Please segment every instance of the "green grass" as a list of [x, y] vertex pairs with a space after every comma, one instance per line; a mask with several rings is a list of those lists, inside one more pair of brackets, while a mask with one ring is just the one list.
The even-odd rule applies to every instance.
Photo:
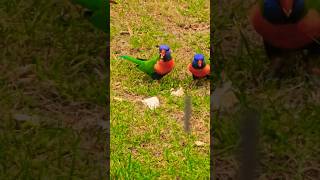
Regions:
[[[1, 49], [0, 68], [0, 150], [0, 179], [41, 179], [45, 178], [54, 179], [101, 179], [104, 175], [105, 161], [104, 149], [106, 132], [97, 124], [102, 121], [106, 115], [104, 108], [106, 96], [106, 68], [104, 60], [106, 35], [93, 27], [82, 15], [83, 11], [66, 0], [64, 1], [6, 0], [0, 2], [1, 19], [0, 24]], [[28, 118], [24, 121], [16, 120], [15, 116], [21, 114]], [[34, 118], [34, 121], [28, 119]]]
[[[239, 100], [242, 105], [248, 105], [257, 109], [261, 115], [259, 132], [260, 136], [259, 153], [259, 178], [275, 179], [281, 179], [286, 177], [290, 179], [301, 179], [316, 178], [319, 173], [319, 141], [320, 133], [319, 119], [320, 115], [319, 102], [319, 91], [310, 84], [304, 81], [302, 73], [298, 70], [295, 77], [289, 77], [282, 81], [280, 90], [273, 84], [267, 83], [263, 81], [263, 74], [268, 69], [269, 61], [266, 56], [261, 41], [248, 22], [247, 17], [250, 2], [245, 3], [235, 0], [228, 4], [224, 4], [221, 10], [222, 14], [218, 13], [218, 5], [215, 14], [214, 27], [217, 31], [215, 39], [216, 59], [223, 60], [228, 79], [232, 81], [234, 88]], [[235, 153], [240, 142], [239, 134], [238, 130], [239, 126], [239, 119], [242, 115], [239, 111], [233, 112], [226, 112], [218, 119], [214, 120], [214, 127], [216, 143], [213, 145], [216, 153], [215, 161], [220, 163], [218, 169], [221, 169], [236, 173], [238, 165], [236, 159]], [[217, 171], [215, 175], [218, 177], [223, 177], [223, 171]], [[233, 177], [232, 173], [229, 175]]]
[[[186, 67], [192, 60], [194, 53], [202, 53], [209, 59], [209, 1], [200, 1], [196, 7], [194, 0], [172, 2], [164, 1], [122, 1], [111, 7], [111, 119], [111, 179], [174, 179], [178, 177], [185, 179], [209, 179], [209, 101], [209, 81], [203, 81], [197, 87]], [[176, 64], [175, 69], [159, 82], [153, 81], [137, 69], [134, 64], [117, 58], [120, 55], [128, 55], [148, 58], [155, 54], [158, 50], [156, 46], [161, 44], [167, 44], [171, 47]], [[184, 98], [171, 96], [170, 90], [179, 88], [183, 88], [192, 98], [193, 109], [191, 123], [192, 131], [190, 135], [184, 132], [183, 124]], [[155, 110], [150, 110], [138, 101], [151, 96], [158, 96], [161, 106]], [[186, 27], [190, 25], [208, 26], [202, 30], [197, 31]], [[196, 146], [195, 141], [205, 142], [205, 146]]]

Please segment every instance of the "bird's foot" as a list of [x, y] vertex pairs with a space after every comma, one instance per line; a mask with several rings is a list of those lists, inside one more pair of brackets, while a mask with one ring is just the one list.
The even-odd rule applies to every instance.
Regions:
[[193, 75], [192, 78], [193, 76], [193, 80], [198, 80], [199, 78]]
[[270, 68], [267, 72], [267, 73], [264, 77], [264, 81], [267, 83], [274, 83], [278, 84], [280, 83], [283, 76], [282, 69], [283, 71], [282, 62], [282, 58], [278, 58], [272, 58], [272, 63]]
[[266, 82], [271, 81], [280, 81], [282, 77], [282, 75], [278, 72], [273, 70], [268, 72], [267, 73], [264, 78]]
[[155, 73], [151, 75], [151, 78], [154, 80], [158, 80], [163, 79], [161, 78], [165, 75], [161, 75], [157, 73]]
[[270, 71], [272, 72], [269, 72], [265, 75], [264, 80], [265, 84], [269, 86], [269, 85], [278, 87], [279, 89], [281, 85], [282, 76], [279, 72], [275, 71]]

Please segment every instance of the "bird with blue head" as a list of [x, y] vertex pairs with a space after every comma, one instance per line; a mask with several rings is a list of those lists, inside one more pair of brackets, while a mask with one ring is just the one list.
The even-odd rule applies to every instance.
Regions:
[[263, 11], [263, 15], [269, 22], [274, 23], [293, 23], [299, 20], [302, 14], [306, 12], [304, 11], [305, 5], [305, 0], [265, 0], [261, 3]]
[[172, 59], [171, 55], [171, 51], [168, 45], [160, 45], [159, 47], [160, 59], [164, 61], [170, 61]]
[[210, 65], [208, 64], [206, 64], [205, 58], [203, 54], [195, 54], [192, 62], [188, 66], [189, 71], [191, 72], [194, 80], [197, 79], [205, 78], [209, 78], [210, 74]]
[[301, 51], [308, 52], [305, 60], [307, 69], [310, 73], [320, 75], [320, 68], [313, 66], [308, 59], [312, 59], [315, 61], [313, 57], [319, 57], [320, 53], [320, 0], [259, 0], [258, 4], [253, 7], [250, 16], [251, 23], [258, 34], [262, 37], [267, 56], [272, 60], [271, 69], [274, 77], [281, 78], [283, 74], [282, 71], [284, 67], [284, 62], [291, 59], [285, 57], [288, 53]]

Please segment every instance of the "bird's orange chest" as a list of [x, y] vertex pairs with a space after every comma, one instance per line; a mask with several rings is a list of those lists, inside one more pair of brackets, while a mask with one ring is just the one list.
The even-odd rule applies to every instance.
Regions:
[[269, 22], [263, 17], [259, 8], [255, 7], [251, 16], [251, 21], [255, 29], [266, 41], [279, 48], [294, 49], [300, 48], [312, 42], [316, 38], [320, 36], [320, 17], [318, 20], [314, 20], [314, 14], [311, 16], [307, 14], [301, 21], [295, 24], [291, 24], [275, 25]]
[[163, 75], [169, 73], [173, 69], [175, 64], [173, 59], [170, 59], [172, 60], [166, 62], [162, 60], [160, 60], [155, 64], [154, 69], [156, 73]]
[[189, 64], [188, 67], [190, 72], [197, 77], [204, 77], [210, 74], [210, 67], [211, 66], [207, 65], [202, 69], [194, 69], [196, 68], [192, 67], [192, 64]]

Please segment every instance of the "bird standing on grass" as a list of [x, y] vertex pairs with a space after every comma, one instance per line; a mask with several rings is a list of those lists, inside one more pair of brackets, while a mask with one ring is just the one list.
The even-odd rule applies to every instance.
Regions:
[[136, 64], [138, 69], [144, 72], [149, 75], [152, 79], [157, 80], [159, 80], [166, 75], [171, 72], [174, 67], [175, 64], [173, 59], [171, 55], [171, 52], [169, 46], [165, 45], [160, 45], [159, 50], [159, 54], [155, 55], [155, 56], [148, 60], [146, 59], [136, 58], [129, 56], [120, 56], [120, 58], [130, 61]]
[[196, 79], [206, 78], [209, 78], [210, 74], [210, 65], [206, 64], [204, 55], [200, 54], [196, 54], [194, 57], [193, 61], [188, 66], [189, 71], [192, 73], [194, 81]]
[[293, 51], [306, 50], [307, 54], [306, 59], [308, 72], [314, 75], [320, 76], [320, 68], [312, 65], [308, 59], [313, 56], [319, 57], [320, 53], [320, 0], [259, 0], [259, 3], [255, 5], [252, 9], [250, 17], [250, 21], [257, 33], [261, 35], [263, 39], [266, 52], [272, 63], [272, 76], [281, 77], [281, 73], [284, 57], [287, 53]]

